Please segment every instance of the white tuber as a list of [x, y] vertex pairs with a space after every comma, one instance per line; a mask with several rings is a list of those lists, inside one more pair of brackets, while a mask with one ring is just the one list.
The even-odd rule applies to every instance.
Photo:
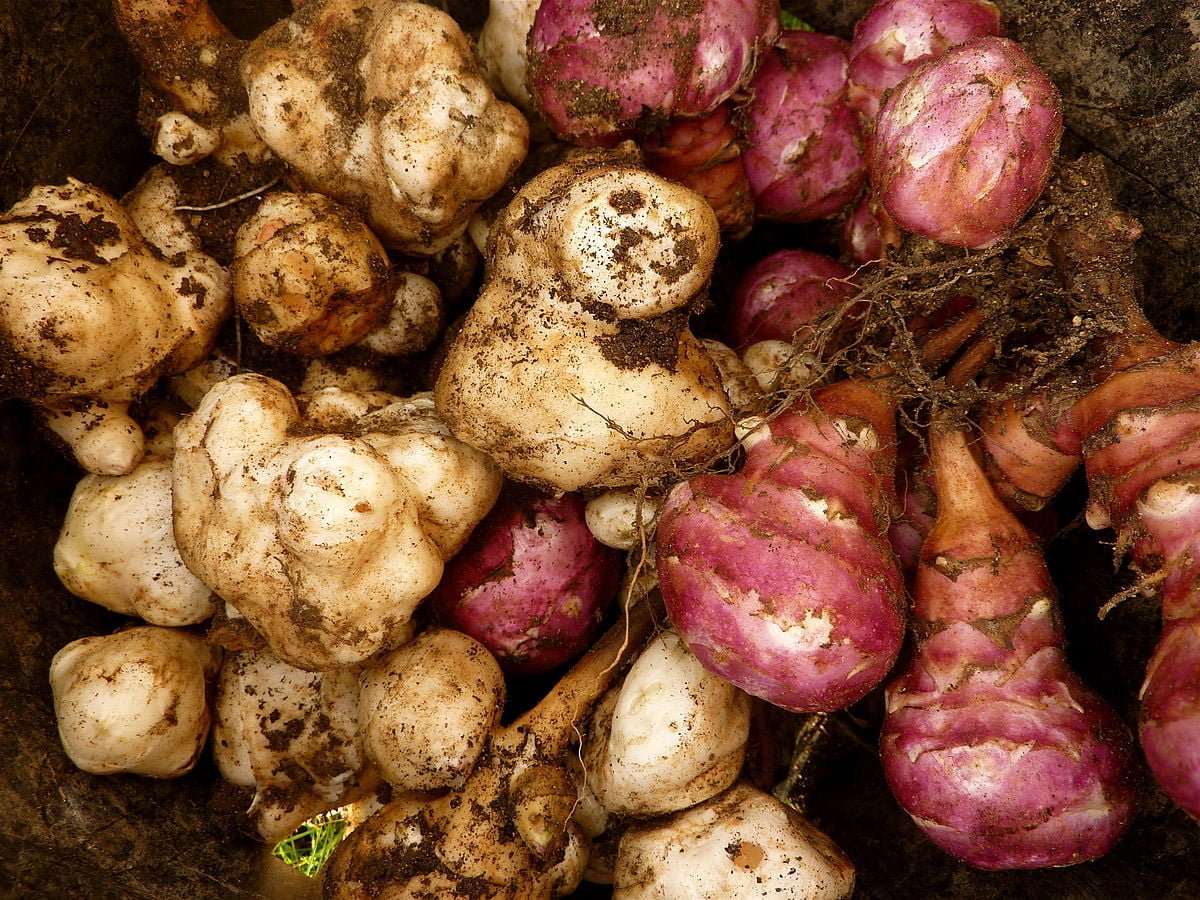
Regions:
[[331, 388], [308, 399], [306, 416], [283, 385], [258, 375], [240, 375], [213, 386], [193, 414], [177, 427], [173, 484], [175, 529], [181, 556], [193, 572], [248, 619], [280, 658], [303, 669], [320, 670], [356, 664], [411, 637], [410, 618], [419, 603], [440, 581], [444, 560], [457, 552], [498, 495], [502, 477], [488, 458], [450, 436], [426, 396], [404, 400], [384, 394], [353, 395]]
[[752, 344], [742, 352], [743, 363], [758, 381], [763, 391], [782, 391], [816, 387], [820, 383], [821, 363], [812, 353], [795, 349], [791, 343], [778, 340], [764, 340]]
[[488, 650], [475, 639], [456, 631], [435, 627], [418, 636], [415, 640], [385, 655], [362, 673], [358, 716], [365, 750], [381, 776], [398, 791], [427, 791], [460, 787], [474, 767], [492, 729], [498, 725], [505, 698], [505, 683], [500, 667]]
[[700, 196], [637, 167], [626, 154], [592, 152], [550, 169], [530, 181], [499, 217], [490, 242], [489, 266], [481, 294], [449, 347], [435, 389], [439, 412], [459, 437], [493, 456], [509, 476], [561, 491], [631, 485], [721, 453], [732, 441], [729, 405], [713, 363], [687, 327], [688, 308], [706, 285], [717, 251], [719, 230], [712, 210]]
[[249, 219], [238, 229], [232, 270], [234, 298], [245, 321], [264, 343], [303, 356], [324, 356], [351, 345], [384, 322], [392, 303], [391, 267], [384, 248], [355, 212], [321, 195], [278, 192], [268, 195]]
[[607, 546], [621, 550], [640, 549], [651, 540], [661, 500], [653, 497], [641, 496], [635, 491], [624, 489], [613, 489], [600, 494], [588, 501], [585, 510], [585, 520], [588, 528], [596, 539]]
[[263, 840], [278, 842], [310, 817], [342, 805], [372, 789], [378, 780], [367, 770], [358, 726], [358, 679], [350, 669], [316, 674], [290, 666], [268, 652], [251, 650], [228, 656], [219, 675], [213, 741], [213, 756], [223, 777], [231, 783], [256, 792], [248, 813]]
[[526, 84], [527, 64], [527, 39], [541, 0], [490, 0], [488, 17], [481, 30], [478, 42], [479, 55], [490, 81], [528, 116], [535, 115], [533, 102]]
[[712, 339], [704, 339], [702, 343], [719, 371], [722, 383], [735, 411], [744, 411], [754, 409], [762, 405], [765, 397], [766, 389], [756, 374], [730, 346]]
[[610, 691], [597, 708], [583, 748], [583, 760], [589, 788], [608, 812], [643, 817], [659, 815], [690, 807], [725, 790], [739, 777], [751, 725], [749, 696], [705, 669], [674, 631], [667, 631], [650, 640], [619, 687]]
[[424, 351], [432, 345], [440, 332], [444, 316], [444, 305], [440, 290], [430, 279], [413, 273], [398, 273], [393, 280], [393, 291], [390, 308], [386, 320], [362, 339], [360, 345], [381, 356], [403, 356]]
[[181, 776], [192, 769], [204, 747], [211, 719], [207, 698], [219, 665], [219, 652], [200, 638], [183, 631], [153, 626], [140, 626], [109, 635], [83, 638], [67, 645], [55, 654], [49, 670], [60, 739], [73, 764], [92, 774], [130, 773], [162, 778]]
[[799, 900], [841, 900], [850, 896], [854, 886], [854, 868], [833, 841], [780, 801], [750, 786], [741, 783], [714, 799], [655, 823], [629, 828], [621, 839], [614, 876], [614, 900], [645, 900], [668, 897], [678, 900], [716, 900], [789, 897]]
[[[227, 274], [215, 261], [188, 244], [183, 227], [170, 210], [157, 210], [157, 224], [148, 203], [137, 210], [146, 230], [116, 200], [96, 188], [71, 179], [65, 186], [38, 187], [0, 219], [0, 395], [24, 397], [44, 409], [48, 423], [71, 447], [83, 468], [99, 474], [127, 474], [143, 455], [142, 429], [128, 416], [129, 403], [147, 391], [160, 376], [184, 370], [205, 357], [231, 307]], [[163, 247], [150, 242], [156, 237], [163, 239]]]
[[122, 614], [136, 616], [154, 625], [183, 626], [203, 622], [216, 612], [216, 596], [182, 563], [173, 534], [170, 459], [146, 459], [125, 476], [86, 475], [75, 488], [54, 551], [54, 569], [63, 583], [73, 594]]
[[420, 254], [436, 253], [460, 237], [477, 206], [497, 191], [519, 165], [528, 148], [528, 124], [516, 108], [497, 100], [478, 71], [470, 46], [458, 25], [447, 14], [420, 3], [391, 0], [307, 0], [288, 18], [257, 37], [241, 60], [253, 128], [271, 148], [294, 169], [304, 186], [364, 211], [371, 228], [390, 247]]

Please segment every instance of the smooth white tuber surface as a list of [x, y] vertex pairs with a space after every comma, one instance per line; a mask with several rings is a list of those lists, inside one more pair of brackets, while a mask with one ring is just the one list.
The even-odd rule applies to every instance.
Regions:
[[177, 427], [173, 486], [176, 536], [183, 559], [193, 572], [244, 615], [281, 659], [305, 669], [320, 670], [356, 664], [411, 637], [411, 613], [440, 580], [444, 559], [456, 552], [499, 494], [501, 475], [486, 457], [447, 434], [426, 396], [406, 400], [382, 394], [353, 395], [332, 388], [310, 398], [306, 416], [283, 385], [261, 376], [241, 374], [211, 388], [195, 412]]
[[610, 813], [647, 817], [673, 812], [702, 802], [731, 786], [741, 771], [750, 724], [749, 696], [705, 669], [674, 631], [666, 631], [652, 639], [634, 663], [620, 687], [609, 692], [595, 712], [582, 752], [589, 789]]
[[706, 284], [717, 251], [719, 230], [712, 210], [700, 196], [635, 166], [628, 155], [592, 152], [552, 168], [530, 181], [501, 214], [492, 233], [486, 280], [479, 297], [448, 349], [435, 389], [439, 412], [460, 438], [492, 455], [511, 477], [559, 490], [630, 485], [720, 453], [732, 442], [728, 402], [713, 363], [687, 327], [687, 309]]
[[526, 83], [527, 63], [527, 39], [541, 0], [490, 0], [488, 17], [479, 35], [478, 47], [483, 66], [491, 82], [500, 88], [504, 94], [528, 116], [535, 116], [534, 106]]
[[73, 494], [54, 551], [54, 569], [71, 593], [124, 615], [138, 616], [153, 625], [182, 626], [199, 623], [214, 615], [217, 599], [208, 587], [187, 569], [179, 555], [173, 532], [170, 459], [146, 459], [127, 476], [88, 475], [79, 482]]
[[447, 14], [420, 3], [391, 0], [308, 0], [289, 18], [272, 27], [253, 42], [242, 59], [242, 76], [249, 98], [250, 117], [259, 136], [295, 170], [305, 187], [365, 211], [370, 226], [387, 246], [418, 254], [435, 253], [451, 244], [464, 230], [476, 206], [496, 192], [516, 169], [528, 148], [528, 124], [516, 108], [497, 100], [478, 71], [470, 46], [458, 25]]
[[651, 541], [660, 501], [654, 497], [640, 496], [634, 490], [614, 489], [600, 494], [588, 501], [585, 510], [585, 522], [596, 539], [607, 546], [622, 550], [640, 549], [644, 542]]
[[92, 774], [130, 773], [162, 778], [177, 777], [191, 770], [204, 747], [212, 717], [208, 705], [209, 684], [218, 671], [220, 653], [200, 638], [183, 631], [153, 626], [140, 626], [109, 635], [84, 638], [66, 645], [54, 655], [49, 671], [60, 737], [66, 753], [77, 767]]
[[[69, 443], [83, 468], [99, 474], [123, 474], [131, 471], [143, 453], [142, 431], [128, 415], [128, 404], [146, 391], [160, 376], [184, 370], [204, 357], [230, 308], [228, 278], [215, 260], [178, 242], [157, 250], [116, 200], [95, 188], [71, 179], [65, 186], [37, 187], [0, 219], [0, 395], [24, 397], [46, 411], [49, 426]], [[174, 234], [181, 243], [182, 226], [177, 222], [146, 230]], [[171, 210], [158, 210], [159, 219], [173, 217]]]
[[420, 352], [431, 346], [440, 332], [444, 317], [444, 304], [440, 290], [430, 279], [413, 273], [398, 273], [393, 280], [393, 292], [390, 309], [384, 322], [365, 336], [360, 343], [365, 348], [383, 356], [400, 356]]
[[475, 765], [491, 730], [498, 725], [505, 698], [505, 683], [501, 669], [488, 650], [475, 639], [456, 631], [434, 627], [404, 646], [385, 655], [362, 673], [358, 720], [366, 753], [380, 774], [398, 791], [427, 791], [460, 787]]
[[854, 868], [832, 841], [789, 807], [749, 785], [739, 784], [720, 796], [651, 825], [630, 827], [621, 840], [614, 877], [614, 900], [645, 900], [668, 897], [674, 900], [717, 900], [788, 897], [803, 900], [840, 900], [851, 895], [854, 885]]
[[355, 673], [349, 670], [315, 673], [297, 669], [265, 651], [247, 651], [230, 655], [222, 666], [218, 683], [212, 753], [222, 776], [231, 783], [256, 792], [248, 813], [263, 839], [271, 843], [281, 840], [312, 816], [339, 806], [372, 788], [376, 780], [372, 773], [363, 771], [366, 763], [358, 721], [359, 684]]

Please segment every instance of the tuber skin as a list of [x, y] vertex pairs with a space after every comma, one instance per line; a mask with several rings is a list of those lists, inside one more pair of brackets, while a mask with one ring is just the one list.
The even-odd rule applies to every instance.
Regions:
[[889, 215], [904, 229], [959, 247], [983, 248], [1001, 239], [1021, 220], [1045, 188], [1062, 136], [1062, 104], [1058, 89], [1016, 42], [997, 36], [981, 36], [956, 47], [918, 68], [887, 96], [876, 120], [869, 158], [870, 183]]
[[137, 59], [152, 99], [143, 98], [143, 106], [151, 109], [168, 108], [157, 116], [152, 139], [154, 152], [174, 166], [192, 165], [211, 156], [225, 166], [260, 164], [271, 157], [270, 151], [254, 132], [249, 120], [246, 94], [235, 72], [248, 43], [235, 37], [220, 21], [206, 0], [113, 0], [113, 12], [119, 27]]
[[241, 316], [263, 343], [303, 356], [324, 356], [353, 344], [383, 323], [392, 301], [391, 267], [383, 247], [354, 212], [318, 194], [277, 193], [269, 194], [237, 233], [232, 271], [234, 296]]
[[175, 532], [182, 558], [192, 571], [237, 610], [261, 633], [275, 654], [293, 666], [318, 671], [359, 663], [412, 637], [411, 614], [441, 579], [444, 560], [457, 552], [499, 494], [501, 475], [487, 458], [449, 435], [425, 396], [405, 400], [385, 394], [357, 394], [331, 389], [307, 397], [303, 411], [284, 386], [259, 375], [238, 375], [211, 387], [194, 413], [177, 426], [173, 477]]
[[870, 134], [884, 96], [924, 63], [940, 56], [952, 47], [979, 36], [1001, 34], [1000, 14], [996, 6], [988, 0], [878, 0], [856, 24], [849, 51], [849, 104], [860, 116], [865, 130]]
[[562, 139], [586, 146], [610, 146], [639, 132], [653, 130], [669, 120], [704, 117], [745, 87], [763, 55], [779, 36], [779, 5], [777, 0], [709, 0], [683, 5], [659, 1], [633, 6], [614, 0], [541, 0], [528, 39], [528, 84], [535, 103], [552, 130]]
[[867, 175], [858, 120], [847, 104], [847, 42], [834, 36], [802, 31], [787, 31], [767, 54], [749, 86], [750, 99], [743, 110], [746, 122], [743, 161], [753, 193], [756, 213], [760, 219], [800, 223], [831, 217], [858, 195]]
[[715, 798], [656, 822], [632, 826], [621, 838], [614, 873], [614, 900], [650, 900], [665, 897], [705, 900], [791, 897], [806, 900], [842, 900], [852, 895], [855, 881], [853, 866], [832, 840], [788, 806], [747, 784], [739, 784]]
[[218, 681], [212, 755], [223, 778], [232, 784], [255, 791], [248, 815], [261, 839], [274, 845], [311, 817], [341, 806], [372, 790], [379, 778], [367, 768], [358, 717], [359, 683], [351, 669], [317, 674], [290, 666], [268, 651], [251, 650], [227, 656]]
[[464, 549], [448, 563], [441, 581], [429, 598], [428, 607], [434, 620], [472, 636], [490, 650], [505, 672], [524, 674], [544, 673], [581, 656], [599, 632], [618, 585], [622, 569], [622, 555], [597, 541], [586, 525], [584, 501], [578, 494], [551, 496], [513, 488], [502, 497], [472, 533]]
[[186, 631], [155, 626], [139, 626], [112, 634], [75, 640], [58, 651], [52, 659], [49, 674], [60, 738], [66, 754], [77, 767], [92, 774], [130, 773], [158, 778], [175, 778], [192, 770], [204, 748], [212, 718], [208, 699], [220, 662], [220, 651]]
[[1067, 666], [1055, 595], [1037, 539], [1007, 510], [992, 489], [961, 431], [936, 425], [930, 437], [939, 515], [921, 550], [913, 610], [917, 639], [914, 654], [904, 673], [888, 686], [881, 744], [884, 773], [895, 796], [923, 832], [941, 848], [972, 865], [988, 869], [1023, 869], [1074, 864], [1101, 856], [1111, 848], [1130, 821], [1136, 798], [1132, 770], [1132, 737], [1122, 720]]
[[[45, 413], [48, 424], [71, 448], [82, 468], [99, 475], [128, 474], [144, 454], [142, 429], [128, 415], [129, 404], [147, 391], [161, 376], [183, 371], [206, 357], [231, 306], [228, 275], [214, 260], [188, 244], [176, 214], [159, 208], [150, 235], [140, 230], [140, 223], [113, 198], [95, 188], [69, 178], [66, 185], [37, 187], [0, 219], [0, 396], [29, 399]], [[170, 232], [178, 242], [151, 243], [162, 232]], [[177, 232], [164, 224], [163, 217], [171, 218]], [[152, 207], [147, 204], [140, 213], [147, 217]]]
[[[241, 70], [254, 128], [268, 146], [292, 168], [303, 187], [363, 211], [372, 230], [388, 247], [419, 255], [435, 254], [451, 245], [463, 232], [476, 208], [499, 189], [516, 169], [528, 150], [529, 126], [517, 109], [496, 99], [477, 67], [468, 40], [450, 16], [423, 3], [388, 0], [306, 0], [293, 14], [255, 39], [242, 57]], [[346, 48], [354, 48], [353, 58], [345, 58]]]
[[750, 699], [745, 693], [705, 669], [673, 630], [656, 634], [636, 659], [620, 686], [609, 690], [593, 714], [582, 749], [583, 770], [590, 792], [609, 814], [646, 818], [674, 812], [706, 801], [732, 785], [742, 770], [750, 727]]
[[657, 573], [672, 622], [704, 666], [751, 694], [795, 712], [829, 711], [852, 704], [881, 682], [898, 655], [904, 634], [904, 587], [885, 530], [894, 503], [895, 401], [865, 380], [849, 380], [815, 391], [811, 408], [795, 407], [759, 427], [746, 438], [745, 468], [733, 475], [704, 475], [676, 486], [663, 505], [657, 533]]
[[170, 458], [144, 459], [130, 474], [122, 476], [86, 475], [75, 488], [54, 550], [54, 568], [63, 585], [74, 594], [124, 615], [136, 616], [154, 625], [179, 627], [203, 622], [216, 612], [217, 599], [208, 587], [186, 568], [175, 543], [173, 528]]
[[777, 251], [758, 261], [741, 276], [735, 286], [731, 303], [727, 313], [727, 329], [733, 345], [743, 349], [756, 342], [768, 340], [803, 343], [814, 334], [812, 326], [822, 313], [835, 309], [858, 291], [852, 282], [853, 272], [835, 259], [826, 255], [797, 249]]
[[694, 119], [676, 119], [640, 142], [645, 155], [647, 167], [666, 178], [680, 183], [702, 195], [713, 208], [723, 234], [734, 240], [745, 237], [753, 226], [754, 204], [752, 192], [741, 157], [741, 146], [733, 123], [734, 107], [729, 103], [723, 103], [707, 116]]
[[628, 155], [592, 151], [550, 169], [526, 184], [492, 227], [485, 281], [479, 297], [450, 343], [435, 386], [438, 412], [459, 438], [489, 454], [511, 478], [558, 491], [627, 486], [663, 477], [678, 468], [703, 462], [727, 450], [732, 442], [729, 404], [712, 361], [686, 326], [686, 312], [706, 285], [718, 247], [719, 231], [713, 212], [700, 196], [638, 168]]
[[902, 244], [902, 236], [896, 223], [882, 206], [873, 192], [868, 190], [849, 212], [838, 235], [839, 245], [844, 255], [856, 265], [863, 266], [886, 258], [891, 251]]
[[358, 706], [358, 721], [365, 752], [381, 776], [398, 792], [413, 791], [428, 792], [461, 787], [476, 764], [490, 731], [497, 727], [507, 694], [502, 669], [486, 647], [468, 635], [445, 628], [430, 628], [405, 645], [384, 655], [361, 673]]
[[[886, 533], [895, 510], [896, 403], [884, 374], [874, 379], [852, 378], [817, 389], [810, 398], [750, 430], [743, 439], [747, 462], [739, 473], [696, 477], [675, 487], [662, 507], [657, 533], [656, 570], [671, 621], [704, 666], [751, 694], [794, 712], [833, 711], [854, 703], [882, 681], [898, 656], [904, 638], [904, 584]], [[928, 339], [921, 355], [926, 366], [943, 361], [981, 324], [982, 314], [971, 310]]]
[[493, 729], [477, 767], [461, 789], [431, 800], [410, 796], [395, 799], [355, 830], [338, 848], [324, 870], [324, 893], [331, 900], [350, 900], [365, 896], [459, 900], [539, 900], [568, 894], [580, 883], [588, 852], [581, 831], [570, 821], [579, 797], [564, 763], [577, 721], [618, 676], [622, 664], [643, 641], [651, 628], [651, 613], [643, 601], [630, 608], [628, 621], [616, 623], [535, 708], [505, 728]]

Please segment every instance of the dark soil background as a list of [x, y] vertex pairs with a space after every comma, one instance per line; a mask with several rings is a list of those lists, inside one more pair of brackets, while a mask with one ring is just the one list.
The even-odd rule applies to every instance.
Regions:
[[[46, 441], [24, 408], [11, 403], [0, 406], [0, 504], [10, 520], [0, 533], [0, 897], [193, 898], [255, 896], [260, 849], [235, 833], [229, 800], [214, 789], [215, 773], [207, 764], [187, 778], [165, 783], [130, 777], [94, 778], [76, 771], [57, 743], [46, 675], [52, 653], [71, 639], [116, 628], [118, 618], [65, 594], [51, 569], [51, 550], [77, 471]], [[1171, 0], [1009, 0], [1000, 4], [1010, 34], [1024, 42], [1064, 92], [1068, 153], [1097, 149], [1105, 156], [1120, 202], [1140, 217], [1146, 229], [1139, 257], [1149, 315], [1174, 339], [1200, 338], [1195, 288], [1200, 272], [1200, 3]], [[981, 873], [957, 864], [923, 839], [887, 794], [873, 749], [877, 709], [869, 702], [829, 720], [797, 792], [809, 815], [841, 844], [858, 865], [859, 897], [948, 897], [1163, 898], [1200, 896], [1200, 830], [1149, 784], [1134, 827], [1112, 854], [1099, 862], [1037, 873]], [[114, 26], [106, 0], [0, 0], [0, 207], [7, 208], [36, 184], [73, 176], [121, 193], [150, 165], [145, 141], [135, 128], [137, 69]], [[1100, 623], [1094, 611], [1126, 581], [1113, 574], [1109, 536], [1070, 526], [1050, 546], [1051, 563], [1063, 592], [1072, 659], [1084, 675], [1134, 722], [1137, 688], [1159, 626], [1154, 602], [1129, 600]], [[847, 35], [868, 3], [861, 0], [812, 0], [784, 4], [818, 29]], [[227, 0], [213, 5], [246, 37], [287, 9], [283, 1]], [[1077, 483], [1059, 503], [1060, 520], [1070, 524], [1083, 504]], [[479, 4], [453, 4], [471, 25], [481, 22]]]

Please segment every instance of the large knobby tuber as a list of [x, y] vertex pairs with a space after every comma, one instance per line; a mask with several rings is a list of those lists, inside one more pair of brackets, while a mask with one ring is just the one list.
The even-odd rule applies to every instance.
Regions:
[[501, 478], [493, 463], [448, 434], [425, 396], [405, 400], [385, 394], [354, 394], [331, 388], [308, 397], [303, 411], [284, 386], [260, 375], [242, 375], [223, 381], [208, 392], [194, 414], [177, 426], [173, 485], [176, 536], [183, 559], [192, 571], [247, 618], [281, 659], [312, 671], [356, 664], [411, 637], [411, 613], [441, 578], [444, 560], [455, 553], [498, 496]]
[[688, 309], [707, 282], [718, 247], [719, 230], [712, 210], [700, 196], [637, 167], [628, 156], [592, 151], [550, 169], [528, 183], [491, 228], [488, 269], [483, 290], [449, 348], [435, 388], [438, 410], [457, 436], [493, 456], [509, 476], [558, 490], [628, 485], [663, 476], [675, 468], [701, 462], [725, 450], [733, 440], [728, 402], [711, 359], [687, 328]]
[[130, 403], [148, 390], [161, 376], [183, 371], [205, 358], [231, 305], [228, 275], [212, 258], [198, 251], [173, 213], [141, 206], [139, 219], [103, 191], [71, 179], [66, 185], [38, 187], [0, 219], [0, 396], [16, 396], [32, 401], [46, 413], [50, 427], [70, 445], [82, 467], [98, 474], [128, 474], [142, 457], [144, 442], [140, 427], [127, 415]]
[[255, 40], [242, 58], [242, 76], [249, 98], [249, 115], [257, 133], [296, 173], [304, 187], [363, 210], [372, 229], [389, 247], [427, 255], [445, 249], [464, 231], [474, 210], [510, 177], [526, 154], [530, 128], [517, 109], [498, 100], [479, 72], [467, 39], [451, 17], [422, 3], [385, 0], [310, 0]]

